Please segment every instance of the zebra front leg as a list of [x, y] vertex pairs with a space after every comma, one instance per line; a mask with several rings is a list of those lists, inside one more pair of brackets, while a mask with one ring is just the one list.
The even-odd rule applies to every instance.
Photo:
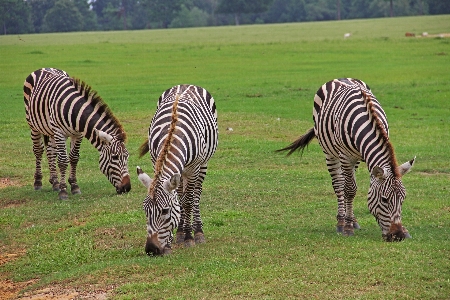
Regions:
[[79, 160], [79, 151], [82, 140], [82, 136], [78, 137], [71, 136], [71, 149], [69, 155], [70, 164], [71, 168], [70, 171], [70, 175], [68, 181], [71, 186], [71, 193], [74, 194], [81, 194], [81, 190], [77, 184], [76, 172], [77, 164]]
[[178, 227], [176, 233], [176, 244], [180, 244], [184, 243], [185, 237], [184, 230], [183, 232], [184, 222], [184, 210], [182, 206], [181, 207], [181, 214], [180, 221], [178, 225]]
[[60, 178], [59, 189], [60, 187], [59, 198], [60, 200], [64, 200], [68, 199], [67, 187], [66, 182], [66, 170], [69, 163], [69, 160], [67, 156], [66, 149], [66, 137], [61, 133], [55, 133], [54, 137], [57, 153], [57, 157], [58, 165], [60, 172]]
[[184, 210], [183, 216], [182, 214], [183, 219], [180, 223], [184, 224], [183, 225], [182, 230], [183, 228], [184, 238], [184, 246], [186, 247], [190, 247], [195, 245], [195, 243], [194, 239], [192, 235], [192, 225], [191, 221], [193, 201], [192, 193], [193, 191], [192, 187], [190, 188], [189, 189], [189, 184], [185, 192], [182, 197], [181, 201], [183, 212]]
[[49, 164], [50, 176], [49, 181], [52, 185], [53, 192], [54, 191], [60, 191], [58, 178], [56, 166], [56, 147], [55, 142], [53, 137], [47, 137], [48, 141], [46, 143], [46, 147], [48, 163]]
[[31, 137], [33, 144], [33, 152], [35, 156], [35, 162], [36, 168], [35, 166], [34, 183], [34, 190], [41, 190], [42, 188], [42, 169], [41, 165], [42, 161], [42, 157], [44, 150], [44, 145], [42, 141], [42, 134], [34, 130], [31, 130]]

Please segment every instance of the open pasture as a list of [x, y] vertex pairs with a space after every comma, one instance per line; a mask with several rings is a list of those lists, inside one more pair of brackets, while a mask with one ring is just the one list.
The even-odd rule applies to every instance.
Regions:
[[[39, 292], [50, 299], [50, 291], [58, 297], [105, 297], [118, 299], [449, 299], [450, 288], [450, 38], [405, 38], [405, 32], [437, 34], [450, 32], [450, 20], [448, 16], [436, 16], [328, 22], [189, 29], [0, 36], [0, 295], [0, 299], [11, 299]], [[365, 81], [380, 101], [388, 117], [391, 137], [399, 163], [418, 156], [413, 170], [402, 179], [408, 192], [401, 219], [413, 237], [400, 243], [383, 243], [380, 229], [366, 206], [369, 174], [363, 163], [357, 172], [358, 192], [355, 202], [355, 214], [362, 229], [349, 239], [335, 234], [336, 202], [322, 152], [316, 140], [300, 155], [286, 157], [273, 151], [288, 144], [312, 126], [313, 93], [326, 81], [341, 77], [354, 77]], [[150, 157], [138, 158], [138, 148], [144, 140], [160, 94], [169, 87], [183, 83], [197, 84], [211, 92], [217, 103], [219, 126], [219, 148], [209, 165], [201, 205], [207, 243], [189, 249], [175, 248], [171, 256], [150, 257], [145, 254], [145, 216], [141, 207], [146, 191], [135, 175], [136, 164], [151, 172]], [[29, 73], [41, 67], [57, 67], [85, 81], [99, 93], [122, 123], [128, 135], [129, 167], [132, 178], [132, 192], [119, 196], [98, 167], [98, 152], [85, 140], [82, 145], [77, 179], [83, 193], [60, 202], [48, 182], [48, 171], [44, 160], [44, 189], [38, 192], [33, 191], [34, 158], [29, 131], [24, 114], [22, 85]]]

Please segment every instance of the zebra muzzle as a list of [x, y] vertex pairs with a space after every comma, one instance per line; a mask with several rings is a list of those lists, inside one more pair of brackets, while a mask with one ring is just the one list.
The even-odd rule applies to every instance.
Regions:
[[405, 239], [406, 238], [411, 238], [411, 236], [406, 228], [404, 227], [400, 224], [391, 224], [388, 234], [383, 234], [383, 239], [388, 242], [392, 242], [401, 241]]
[[158, 234], [155, 233], [150, 236], [147, 236], [146, 246], [145, 247], [145, 251], [147, 255], [161, 255], [165, 254], [164, 248], [162, 246], [158, 239]]
[[123, 177], [121, 182], [119, 186], [117, 187], [116, 188], [116, 192], [119, 194], [126, 193], [130, 191], [131, 189], [131, 184], [130, 177], [131, 176], [127, 175]]

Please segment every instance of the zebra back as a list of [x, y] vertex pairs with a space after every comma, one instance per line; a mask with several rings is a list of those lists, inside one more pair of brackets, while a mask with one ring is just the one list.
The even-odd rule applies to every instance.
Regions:
[[397, 164], [394, 149], [389, 139], [389, 128], [385, 112], [367, 84], [360, 80], [349, 78], [341, 78], [325, 83], [317, 92], [314, 98], [313, 118], [315, 122], [315, 133], [325, 152], [339, 157], [339, 152], [366, 162], [370, 171], [377, 165], [388, 165], [394, 174]]
[[[56, 128], [63, 131], [69, 136], [73, 134], [85, 136], [96, 148], [101, 147], [100, 139], [95, 133], [95, 129], [101, 130], [109, 134], [116, 136], [123, 141], [126, 142], [126, 134], [121, 124], [107, 105], [96, 91], [83, 81], [74, 77], [70, 77], [65, 71], [52, 68], [43, 68], [32, 73], [27, 77], [24, 83], [24, 98], [26, 110], [27, 121], [31, 122], [30, 126], [35, 126], [45, 134], [49, 135], [53, 135]], [[44, 122], [40, 119], [43, 113], [48, 114], [49, 122]], [[38, 111], [43, 107], [45, 111]], [[42, 125], [49, 125], [46, 129]]]

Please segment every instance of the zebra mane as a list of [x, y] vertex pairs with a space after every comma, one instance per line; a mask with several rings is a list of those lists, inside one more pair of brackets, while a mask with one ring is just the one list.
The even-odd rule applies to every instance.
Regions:
[[373, 104], [372, 98], [368, 94], [361, 90], [364, 100], [370, 113], [373, 117], [375, 121], [376, 127], [381, 133], [381, 137], [386, 147], [389, 154], [390, 164], [393, 173], [394, 173], [395, 177], [400, 178], [401, 174], [397, 168], [398, 164], [397, 163], [394, 149], [389, 139], [389, 137], [376, 111]]
[[153, 180], [148, 189], [148, 193], [151, 197], [151, 199], [154, 199], [154, 195], [155, 189], [157, 182], [161, 175], [163, 168], [165, 162], [171, 146], [172, 142], [174, 138], [174, 133], [176, 129], [176, 124], [178, 120], [178, 115], [177, 108], [179, 100], [179, 94], [177, 93], [173, 104], [172, 111], [171, 122], [167, 136], [160, 153], [156, 161], [155, 165], [154, 176]]
[[105, 114], [107, 118], [111, 120], [111, 122], [118, 131], [119, 132], [116, 138], [120, 139], [124, 142], [126, 141], [127, 137], [122, 125], [119, 121], [114, 115], [110, 108], [104, 101], [99, 94], [83, 81], [77, 78], [73, 77], [71, 79], [75, 87], [82, 95], [87, 101], [90, 98], [91, 105], [95, 107], [95, 106], [99, 105]]

